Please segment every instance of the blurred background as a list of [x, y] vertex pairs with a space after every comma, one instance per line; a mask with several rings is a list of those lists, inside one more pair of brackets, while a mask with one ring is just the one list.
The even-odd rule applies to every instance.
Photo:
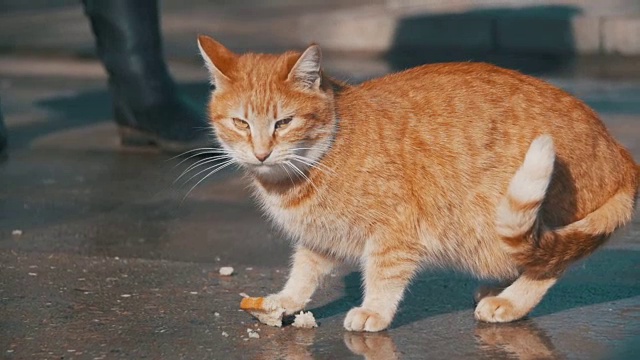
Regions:
[[[546, 78], [579, 96], [600, 111], [640, 112], [637, 87], [633, 82], [640, 77], [640, 0], [454, 0], [450, 1], [428, 0], [276, 0], [272, 1], [246, 0], [165, 0], [160, 2], [162, 45], [171, 72], [189, 95], [201, 106], [207, 95], [205, 78], [195, 39], [198, 33], [210, 35], [235, 51], [279, 52], [290, 49], [303, 49], [311, 42], [319, 42], [324, 52], [324, 64], [329, 74], [344, 80], [355, 82], [425, 63], [449, 61], [486, 61]], [[15, 91], [10, 91], [13, 77], [24, 76], [25, 80], [44, 77], [54, 80], [64, 78], [103, 80], [106, 74], [97, 58], [95, 40], [79, 0], [5, 0], [0, 3], [0, 75], [3, 79], [0, 95], [4, 103], [6, 122], [10, 128], [17, 125], [14, 115]], [[85, 94], [85, 102], [96, 101], [93, 111], [84, 113], [78, 124], [105, 120], [110, 114], [108, 102], [99, 99], [100, 94]], [[67, 104], [47, 98], [37, 110], [56, 109]], [[27, 145], [19, 129], [10, 146], [18, 147]]]
[[[341, 319], [348, 308], [359, 301], [359, 277], [348, 269], [317, 295], [314, 312], [322, 323], [316, 334], [263, 329], [270, 342], [247, 341], [245, 328], [254, 324], [236, 310], [239, 292], [266, 293], [278, 290], [284, 282], [290, 251], [288, 242], [266, 222], [251, 200], [245, 179], [230, 166], [192, 187], [207, 174], [194, 171], [174, 182], [197, 158], [184, 162], [156, 149], [121, 146], [105, 70], [80, 0], [0, 0], [0, 100], [9, 142], [7, 154], [0, 161], [0, 307], [0, 354], [22, 358], [76, 357], [101, 358], [220, 358], [241, 348], [246, 357], [361, 358], [357, 354], [410, 358], [631, 358], [638, 350], [640, 287], [638, 272], [640, 254], [638, 218], [593, 258], [576, 266], [533, 314], [533, 319], [508, 327], [479, 326], [473, 321], [471, 295], [476, 282], [467, 276], [436, 272], [419, 277], [392, 330], [378, 337], [342, 336]], [[634, 0], [209, 0], [165, 0], [160, 2], [162, 50], [178, 89], [203, 111], [209, 90], [206, 73], [197, 50], [196, 34], [208, 34], [236, 52], [276, 52], [303, 48], [315, 41], [323, 48], [325, 70], [329, 75], [354, 83], [424, 63], [451, 61], [487, 61], [541, 77], [576, 95], [597, 110], [614, 136], [640, 160], [640, 1]], [[235, 266], [237, 275], [227, 280], [217, 275], [219, 266]]]
[[[636, 56], [640, 54], [639, 26], [640, 2], [633, 0], [477, 0], [455, 0], [449, 1], [427, 0], [330, 0], [324, 1], [302, 0], [250, 1], [164, 0], [162, 4], [167, 57], [186, 59], [195, 56], [196, 50], [192, 37], [198, 33], [208, 33], [238, 51], [275, 51], [302, 47], [313, 41], [320, 42], [325, 50], [350, 53], [387, 54], [395, 52], [431, 54], [430, 60], [502, 55], [558, 58], [579, 55]], [[89, 56], [94, 53], [92, 37], [77, 0], [32, 1], [6, 0], [0, 4], [2, 14], [2, 51]]]
[[[454, 0], [450, 1], [432, 0], [277, 0], [269, 1], [249, 0], [227, 1], [217, 0], [165, 0], [161, 2], [165, 50], [169, 59], [196, 60], [194, 35], [206, 32], [236, 51], [280, 51], [292, 48], [302, 48], [312, 41], [320, 43], [325, 51], [346, 53], [350, 55], [375, 56], [398, 58], [399, 65], [437, 61], [464, 60], [488, 60], [534, 71], [559, 70], [569, 64], [594, 70], [594, 58], [605, 56], [619, 65], [622, 57], [640, 56], [640, 2], [633, 0]], [[4, 0], [0, 5], [2, 28], [0, 43], [2, 52], [31, 55], [90, 57], [95, 54], [93, 39], [79, 2], [75, 0], [36, 0], [32, 1]], [[601, 65], [598, 70], [606, 74], [615, 74], [620, 68]], [[401, 58], [416, 56], [415, 60]]]

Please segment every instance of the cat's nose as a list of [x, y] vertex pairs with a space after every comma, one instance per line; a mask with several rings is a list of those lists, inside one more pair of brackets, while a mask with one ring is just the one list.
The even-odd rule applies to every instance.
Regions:
[[255, 157], [260, 161], [263, 162], [270, 156], [271, 152], [271, 151], [268, 152], [254, 153]]

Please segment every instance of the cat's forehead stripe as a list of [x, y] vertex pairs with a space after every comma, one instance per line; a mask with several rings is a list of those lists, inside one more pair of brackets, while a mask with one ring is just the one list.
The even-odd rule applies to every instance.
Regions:
[[272, 117], [273, 112], [272, 111], [273, 102], [274, 100], [273, 93], [269, 87], [263, 85], [263, 86], [257, 88], [256, 92], [254, 94], [252, 101], [254, 108], [254, 115], [259, 116], [262, 118], [268, 118]]
[[269, 119], [277, 120], [284, 114], [283, 105], [280, 100], [268, 99], [263, 99], [259, 102], [255, 96], [243, 102], [233, 111], [231, 113], [233, 117], [240, 117], [246, 120]]

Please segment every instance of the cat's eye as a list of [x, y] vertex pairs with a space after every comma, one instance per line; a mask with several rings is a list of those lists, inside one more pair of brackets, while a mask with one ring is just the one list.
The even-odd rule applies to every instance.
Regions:
[[248, 122], [245, 121], [238, 118], [234, 118], [232, 119], [235, 126], [239, 129], [240, 129], [244, 130], [249, 128], [249, 126]]
[[284, 128], [288, 126], [292, 120], [294, 118], [290, 117], [287, 117], [289, 118], [282, 119], [276, 122], [275, 124], [275, 128], [276, 130]]

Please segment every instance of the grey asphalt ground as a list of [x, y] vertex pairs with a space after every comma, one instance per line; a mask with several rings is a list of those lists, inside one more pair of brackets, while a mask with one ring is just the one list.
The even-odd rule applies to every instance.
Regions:
[[[640, 215], [592, 257], [575, 265], [526, 320], [504, 325], [481, 324], [474, 321], [472, 293], [478, 282], [468, 275], [436, 270], [423, 273], [415, 280], [390, 330], [375, 334], [346, 333], [341, 326], [343, 317], [360, 299], [360, 277], [355, 268], [345, 267], [331, 276], [309, 305], [321, 326], [312, 330], [266, 327], [239, 310], [240, 292], [258, 296], [276, 291], [285, 283], [290, 249], [287, 240], [272, 229], [253, 203], [242, 174], [233, 169], [216, 174], [189, 192], [197, 179], [174, 182], [190, 163], [154, 152], [120, 148], [112, 121], [105, 77], [98, 63], [81, 49], [90, 49], [91, 36], [75, 30], [83, 24], [76, 24], [66, 33], [58, 26], [62, 43], [59, 53], [35, 43], [13, 51], [10, 45], [20, 34], [19, 29], [1, 26], [5, 31], [0, 37], [0, 96], [10, 136], [9, 158], [0, 162], [0, 357], [14, 359], [397, 359], [640, 359]], [[600, 112], [610, 131], [640, 159], [640, 69], [629, 65], [633, 60], [583, 60], [593, 65], [576, 71], [572, 66], [539, 75], [581, 97]], [[328, 73], [355, 82], [396, 69], [395, 60], [365, 57], [360, 54], [325, 54]], [[171, 56], [171, 68], [186, 93], [203, 106], [207, 95], [206, 74], [201, 65], [190, 56]], [[167, 34], [170, 39], [193, 41], [191, 29]], [[224, 278], [217, 273], [221, 266], [234, 266], [235, 275]], [[51, 24], [40, 11], [27, 18]], [[248, 338], [248, 328], [256, 330], [261, 338]], [[170, 44], [168, 54], [180, 54], [180, 49]]]

